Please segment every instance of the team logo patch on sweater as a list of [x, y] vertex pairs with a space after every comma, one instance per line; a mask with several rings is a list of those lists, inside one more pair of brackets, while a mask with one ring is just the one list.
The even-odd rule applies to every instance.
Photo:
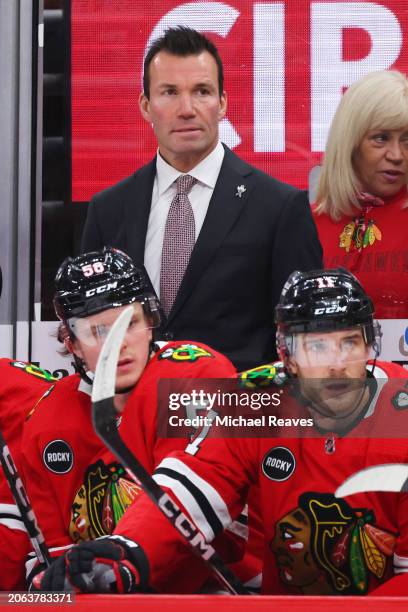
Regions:
[[71, 517], [69, 527], [69, 532], [73, 541], [88, 540], [111, 534], [126, 510], [141, 491], [140, 487], [128, 478], [124, 468], [118, 463], [105, 464], [101, 458], [95, 463], [90, 465], [85, 474], [83, 483], [77, 492], [71, 508]]
[[364, 595], [371, 588], [378, 586], [378, 581], [388, 578], [397, 536], [385, 530], [377, 524], [374, 512], [369, 508], [352, 507], [346, 500], [334, 497], [332, 493], [304, 492], [298, 498], [298, 505], [287, 510], [275, 524], [275, 536], [269, 543], [269, 547], [275, 557], [280, 579], [283, 584], [298, 589], [300, 593], [310, 595]]
[[43, 460], [46, 467], [52, 472], [58, 474], [64, 474], [69, 472], [72, 468], [74, 459], [72, 450], [68, 443], [60, 439], [59, 440], [55, 440], [48, 443], [43, 452]]
[[208, 358], [212, 358], [213, 356], [210, 352], [203, 348], [193, 344], [185, 344], [175, 347], [170, 347], [163, 351], [157, 358], [162, 360], [165, 359], [181, 363], [188, 362], [194, 362], [201, 358], [207, 357]]
[[51, 373], [33, 364], [17, 361], [11, 361], [10, 365], [31, 375], [44, 380], [51, 382], [53, 382], [57, 380]]
[[292, 452], [285, 447], [275, 447], [267, 452], [263, 458], [262, 463], [262, 471], [265, 476], [271, 480], [280, 482], [285, 481], [294, 473], [296, 465], [296, 461]]
[[285, 384], [288, 378], [288, 376], [285, 371], [281, 362], [279, 362], [272, 364], [267, 364], [248, 370], [241, 372], [238, 377], [240, 387], [253, 389], [251, 388], [268, 387], [274, 385], [281, 386]]

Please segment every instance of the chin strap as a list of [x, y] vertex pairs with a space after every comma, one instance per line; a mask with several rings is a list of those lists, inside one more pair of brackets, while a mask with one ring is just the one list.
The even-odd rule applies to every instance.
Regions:
[[369, 370], [369, 374], [373, 377], [375, 378], [374, 371], [376, 367], [377, 357], [377, 355], [376, 355], [371, 366], [371, 370]]
[[73, 360], [73, 365], [75, 372], [79, 374], [82, 380], [87, 383], [87, 384], [92, 386], [93, 382], [93, 378], [92, 378], [88, 375], [88, 371], [85, 368], [85, 364], [84, 360], [83, 360], [74, 353], [72, 353]]

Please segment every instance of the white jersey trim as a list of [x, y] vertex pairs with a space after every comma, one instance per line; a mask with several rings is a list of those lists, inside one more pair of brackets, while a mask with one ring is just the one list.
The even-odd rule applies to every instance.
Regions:
[[[91, 385], [81, 378], [78, 387], [78, 391], [79, 391], [91, 397], [92, 393], [92, 385]], [[87, 371], [87, 376], [88, 376], [93, 379], [94, 375], [91, 371]]]
[[26, 532], [26, 529], [20, 513], [17, 506], [13, 504], [0, 503], [0, 524], [8, 528], [21, 531]]
[[0, 516], [3, 514], [11, 514], [16, 517], [21, 519], [21, 515], [18, 509], [17, 505], [13, 504], [0, 503]]
[[[227, 507], [224, 501], [216, 489], [206, 481], [198, 475], [179, 459], [168, 457], [163, 460], [157, 467], [157, 469], [162, 468], [174, 470], [182, 475], [192, 482], [202, 493], [205, 496], [221, 524], [225, 528], [231, 524], [232, 520]], [[181, 502], [185, 507], [188, 512], [190, 512], [188, 501], [191, 495], [185, 487], [181, 483], [170, 478], [175, 485], [176, 481], [180, 486], [181, 495], [178, 496]], [[206, 520], [205, 522], [212, 533], [214, 532]], [[172, 489], [172, 484], [166, 485]]]
[[205, 517], [200, 507], [190, 492], [179, 482], [164, 474], [155, 474], [153, 477], [156, 482], [161, 486], [171, 489], [177, 498], [182, 504], [189, 514], [192, 520], [204, 536], [207, 542], [209, 542], [213, 540], [215, 536], [214, 532]]
[[[26, 578], [28, 578], [33, 570], [35, 566], [39, 564], [39, 561], [34, 551], [29, 553], [27, 560], [25, 564], [26, 572]], [[51, 558], [53, 552], [64, 551], [68, 550], [74, 546], [74, 543], [68, 545], [60, 547], [49, 548], [49, 553], [51, 553]], [[55, 555], [56, 559], [59, 555]]]
[[262, 585], [262, 573], [259, 573], [259, 574], [255, 576], [243, 584], [247, 587], [255, 589], [260, 589]]
[[394, 552], [393, 558], [394, 568], [394, 572], [395, 574], [408, 572], [408, 558], [400, 556], [395, 553]]
[[4, 518], [0, 518], [0, 525], [4, 526], [12, 530], [18, 530], [23, 532], [27, 531], [21, 519]]
[[243, 540], [248, 541], [248, 537], [249, 533], [248, 526], [241, 523], [237, 521], [233, 521], [226, 529], [226, 530], [231, 532], [243, 539]]
[[[365, 414], [364, 418], [367, 418], [373, 415], [377, 404], [378, 398], [383, 388], [388, 381], [388, 376], [386, 372], [376, 364], [372, 373], [377, 383], [377, 387], [373, 397], [367, 410]], [[366, 366], [367, 372], [371, 372], [372, 366], [371, 364]]]

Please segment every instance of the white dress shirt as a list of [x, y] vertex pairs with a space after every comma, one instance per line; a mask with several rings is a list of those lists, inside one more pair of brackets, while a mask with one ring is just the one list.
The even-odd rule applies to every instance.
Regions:
[[[144, 264], [157, 294], [160, 299], [160, 276], [162, 247], [166, 222], [171, 203], [176, 193], [176, 187], [175, 182], [179, 176], [183, 174], [168, 164], [157, 151], [156, 174], [152, 194], [152, 200], [147, 230], [144, 257]], [[224, 148], [219, 141], [214, 150], [188, 173], [199, 181], [192, 188], [188, 196], [192, 207], [195, 221], [195, 241], [199, 236], [218, 177], [224, 157]]]

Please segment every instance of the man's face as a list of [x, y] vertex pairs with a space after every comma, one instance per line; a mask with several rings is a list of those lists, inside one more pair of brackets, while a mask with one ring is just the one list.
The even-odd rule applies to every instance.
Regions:
[[[134, 312], [126, 334], [121, 347], [116, 374], [116, 392], [122, 392], [135, 386], [142, 374], [149, 358], [150, 343], [152, 338], [152, 331], [146, 318], [141, 304], [137, 302], [133, 304]], [[73, 347], [74, 352], [85, 361], [87, 367], [91, 372], [95, 372], [97, 361], [104, 341], [110, 329], [117, 318], [128, 306], [112, 308], [94, 315], [75, 320], [74, 332], [76, 337]]]
[[360, 328], [356, 327], [346, 330], [323, 333], [316, 333], [298, 334], [295, 338], [294, 355], [290, 358], [288, 366], [290, 371], [298, 376], [301, 393], [310, 403], [310, 409], [317, 425], [327, 430], [333, 431], [340, 430], [359, 415], [359, 409], [364, 407], [368, 392], [365, 384], [366, 376], [366, 364], [369, 357], [369, 350], [366, 345]]
[[188, 172], [210, 153], [216, 146], [218, 139], [218, 123], [226, 114], [226, 95], [218, 90], [218, 71], [216, 61], [209, 52], [204, 51], [199, 54], [181, 57], [162, 51], [153, 57], [149, 68], [150, 84], [149, 100], [142, 92], [139, 101], [140, 109], [144, 119], [152, 125], [158, 142], [160, 153], [167, 162], [181, 172]]

